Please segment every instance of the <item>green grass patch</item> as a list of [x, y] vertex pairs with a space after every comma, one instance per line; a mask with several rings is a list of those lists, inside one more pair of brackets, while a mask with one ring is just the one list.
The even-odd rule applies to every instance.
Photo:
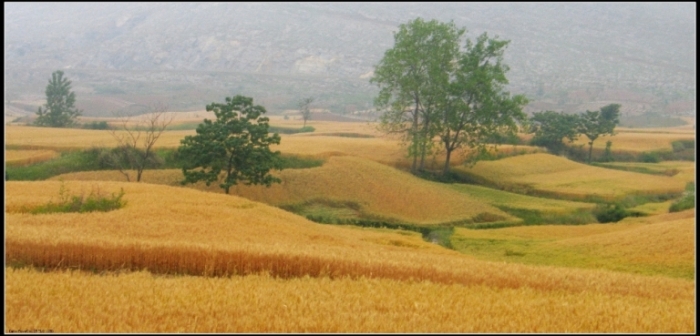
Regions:
[[454, 223], [446, 223], [438, 225], [432, 225], [428, 226], [405, 223], [395, 219], [376, 215], [363, 212], [360, 204], [352, 201], [339, 201], [319, 198], [296, 204], [290, 204], [279, 206], [283, 209], [297, 214], [303, 216], [312, 221], [323, 224], [350, 225], [372, 228], [380, 228], [396, 230], [411, 231], [420, 233], [425, 241], [431, 242], [447, 248], [452, 248], [451, 242], [450, 238], [454, 232]]
[[[61, 152], [60, 157], [26, 166], [16, 167], [5, 165], [6, 180], [28, 181], [45, 180], [58, 175], [74, 172], [117, 169], [104, 158], [114, 149], [102, 148], [92, 148], [90, 149]], [[149, 161], [145, 169], [178, 169], [183, 166], [176, 149], [158, 149], [153, 152], [153, 160]], [[298, 169], [318, 167], [322, 166], [325, 160], [316, 158], [283, 154], [280, 157], [282, 169]]]
[[119, 194], [104, 195], [98, 188], [93, 190], [87, 195], [83, 194], [79, 195], [70, 195], [68, 190], [62, 182], [59, 192], [59, 201], [55, 203], [50, 201], [46, 204], [31, 208], [25, 208], [21, 211], [33, 214], [62, 213], [76, 212], [81, 213], [98, 211], [105, 212], [119, 209], [125, 206], [127, 201], [123, 200], [124, 192], [122, 188]]
[[578, 209], [568, 212], [545, 212], [531, 209], [515, 208], [502, 205], [495, 205], [500, 209], [516, 217], [520, 218], [524, 221], [516, 225], [546, 225], [550, 224], [565, 225], [577, 225], [595, 223], [597, 222], [596, 218], [589, 209]]
[[314, 132], [315, 128], [311, 126], [307, 126], [299, 128], [282, 127], [278, 126], [269, 126], [268, 132], [272, 133], [285, 134], [292, 134], [303, 133]]
[[669, 208], [669, 212], [677, 212], [689, 209], [695, 208], [695, 191], [687, 191], [685, 195], [678, 200], [671, 204]]
[[92, 149], [88, 150], [62, 152], [60, 156], [51, 160], [40, 162], [32, 165], [20, 167], [6, 167], [6, 180], [26, 180], [30, 181], [37, 180], [45, 180], [51, 177], [66, 173], [84, 171], [101, 170], [98, 159], [99, 153], [99, 149]]
[[600, 163], [593, 162], [591, 165], [604, 168], [635, 172], [654, 175], [667, 176], [674, 176], [680, 172], [678, 169], [659, 166], [655, 166], [650, 164], [629, 165], [621, 163]]
[[610, 253], [602, 247], [596, 248], [573, 246], [564, 246], [556, 243], [556, 239], [538, 239], [516, 238], [501, 235], [498, 229], [489, 231], [490, 235], [483, 235], [481, 229], [479, 234], [475, 236], [476, 231], [469, 229], [456, 229], [451, 238], [451, 244], [456, 251], [473, 256], [481, 260], [536, 265], [593, 269], [600, 269], [645, 275], [660, 275], [678, 278], [695, 279], [694, 265], [672, 265], [640, 263], [632, 261], [632, 259]]

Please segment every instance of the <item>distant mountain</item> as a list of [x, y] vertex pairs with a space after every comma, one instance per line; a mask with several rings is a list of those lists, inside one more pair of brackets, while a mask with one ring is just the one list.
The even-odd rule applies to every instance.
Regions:
[[574, 110], [610, 101], [621, 102], [628, 113], [663, 112], [673, 103], [691, 107], [678, 113], [694, 113], [696, 88], [696, 7], [695, 3], [393, 3], [127, 3], [5, 3], [5, 108], [31, 110], [43, 100], [43, 89], [53, 70], [64, 69], [78, 96], [78, 105], [89, 115], [98, 115], [121, 109], [140, 110], [151, 101], [160, 100], [179, 110], [203, 109], [205, 104], [239, 93], [251, 96], [274, 112], [293, 107], [298, 98], [316, 96], [318, 106], [342, 113], [371, 107], [377, 89], [369, 83], [373, 67], [393, 44], [393, 33], [398, 25], [419, 16], [425, 19], [451, 20], [468, 29], [471, 39], [485, 31], [512, 41], [506, 53], [512, 92], [525, 94], [533, 100], [532, 111], [544, 106], [565, 110]]

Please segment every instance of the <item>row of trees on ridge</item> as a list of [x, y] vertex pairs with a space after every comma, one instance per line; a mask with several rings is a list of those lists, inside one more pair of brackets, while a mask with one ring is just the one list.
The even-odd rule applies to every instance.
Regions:
[[589, 145], [588, 162], [590, 163], [592, 159], [592, 147], [596, 139], [602, 135], [614, 135], [614, 128], [619, 124], [620, 104], [609, 104], [595, 111], [589, 111], [579, 114], [566, 114], [559, 112], [550, 111], [536, 112], [530, 120], [531, 124], [531, 130], [534, 134], [531, 144], [547, 148], [551, 153], [558, 154], [567, 148], [563, 139], [568, 139], [569, 143], [575, 141], [581, 134], [587, 136]]

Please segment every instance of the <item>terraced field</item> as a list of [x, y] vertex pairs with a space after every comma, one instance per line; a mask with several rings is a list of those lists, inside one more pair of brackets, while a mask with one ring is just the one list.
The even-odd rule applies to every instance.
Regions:
[[[231, 193], [251, 200], [288, 208], [297, 208], [296, 212], [307, 215], [316, 215], [331, 212], [333, 216], [344, 218], [352, 218], [424, 225], [436, 225], [444, 223], [464, 222], [464, 224], [511, 220], [517, 220], [504, 212], [471, 196], [453, 190], [447, 185], [422, 180], [412, 175], [369, 160], [348, 156], [333, 156], [320, 168], [284, 170], [276, 174], [282, 179], [282, 183], [269, 187], [240, 185], [232, 187]], [[110, 180], [121, 181], [125, 179], [120, 173], [113, 171], [64, 174], [53, 178], [53, 180]], [[182, 178], [181, 170], [163, 170], [144, 173], [143, 182], [176, 185]], [[194, 186], [198, 189], [221, 193], [221, 189], [214, 183], [208, 188], [202, 183]]]
[[5, 164], [9, 166], [19, 166], [28, 165], [49, 160], [59, 156], [58, 152], [50, 150], [7, 150], [7, 148], [4, 152], [5, 158]]
[[[576, 163], [526, 146], [500, 146], [501, 151], [522, 154], [465, 167], [456, 159], [452, 171], [484, 185], [450, 184], [426, 181], [404, 171], [411, 164], [400, 141], [378, 134], [370, 124], [311, 121], [317, 131], [282, 136], [281, 152], [325, 160], [322, 166], [273, 172], [284, 181], [271, 187], [235, 186], [227, 196], [217, 185], [178, 186], [183, 174], [179, 169], [145, 170], [142, 183], [127, 183], [119, 171], [83, 171], [55, 176], [46, 181], [5, 181], [5, 332], [294, 332], [481, 332], [692, 333], [696, 331], [695, 210], [667, 213], [672, 201], [641, 204], [631, 209], [649, 215], [598, 225], [591, 201], [619, 200], [628, 196], [681, 194], [695, 178], [695, 162], [606, 163], [611, 169]], [[57, 155], [59, 151], [116, 145], [108, 131], [7, 126], [6, 165]], [[104, 194], [124, 192], [125, 208], [106, 212], [31, 214], [28, 210], [73, 195], [85, 195], [96, 190]], [[672, 132], [619, 132], [612, 148], [655, 150], [690, 135], [681, 128]], [[181, 138], [195, 131], [165, 131], [158, 148], [176, 148]], [[320, 224], [306, 218], [332, 223], [381, 224], [383, 228]], [[299, 127], [301, 122], [279, 119], [274, 126]], [[429, 158], [428, 167], [442, 167], [440, 154]], [[202, 119], [198, 111], [177, 120]], [[407, 224], [406, 230], [392, 228], [396, 223]]]
[[[660, 129], [654, 130], [648, 129], [644, 130], [630, 129], [616, 129], [616, 135], [612, 136], [607, 135], [599, 137], [594, 143], [593, 148], [603, 150], [606, 146], [606, 141], [612, 141], [612, 151], [635, 152], [635, 153], [646, 152], [661, 150], [672, 150], [672, 142], [680, 140], [691, 140], [695, 139], [695, 131], [686, 129], [674, 130]], [[573, 143], [576, 145], [583, 145], [587, 149], [589, 140], [583, 136]]]
[[687, 161], [664, 161], [657, 163], [631, 162], [612, 162], [599, 164], [600, 166], [632, 171], [637, 171], [670, 176], [685, 182], [695, 182], [695, 162]]
[[[234, 196], [144, 183], [65, 181], [65, 187], [74, 192], [98, 187], [105, 192], [125, 191], [125, 208], [103, 213], [33, 215], [22, 212], [23, 207], [46, 203], [60, 187], [60, 181], [6, 183], [6, 260], [9, 265], [33, 265], [40, 268], [74, 269], [44, 273], [35, 270], [6, 268], [6, 331], [37, 329], [59, 332], [198, 331], [296, 332], [309, 331], [405, 332], [410, 331], [467, 331], [688, 332], [694, 331], [694, 281], [561, 267], [528, 266], [512, 263], [484, 261], [425, 242], [414, 232], [320, 225], [264, 204]], [[646, 233], [660, 234], [653, 225], [636, 224], [638, 228], [652, 229], [629, 238], [636, 241]], [[561, 249], [572, 249], [583, 242], [563, 241]], [[677, 248], [677, 259], [685, 261], [689, 254]], [[683, 230], [672, 237], [690, 236]], [[658, 245], [653, 251], [663, 251], [666, 245]], [[652, 253], [648, 262], [659, 261]], [[644, 241], [628, 248], [641, 248]], [[220, 277], [193, 277], [186, 274]], [[76, 270], [92, 270], [95, 275]]]
[[581, 200], [594, 198], [611, 200], [623, 198], [628, 195], [639, 194], [645, 195], [671, 193], [681, 193], [685, 187], [685, 183], [679, 179], [669, 177], [622, 171], [595, 167], [574, 162], [561, 157], [548, 154], [539, 153], [511, 157], [495, 161], [480, 161], [473, 167], [458, 167], [454, 169], [459, 173], [466, 174], [471, 178], [502, 189], [515, 191], [526, 194], [537, 194], [564, 198]]

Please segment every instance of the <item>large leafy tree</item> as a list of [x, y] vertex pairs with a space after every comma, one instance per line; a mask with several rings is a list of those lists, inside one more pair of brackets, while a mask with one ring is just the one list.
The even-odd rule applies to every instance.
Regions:
[[587, 111], [580, 116], [579, 123], [578, 132], [585, 135], [589, 140], [589, 151], [588, 162], [592, 162], [592, 149], [594, 141], [601, 135], [609, 134], [610, 135], [614, 135], [614, 129], [619, 122], [619, 110], [621, 105], [617, 104], [610, 104], [603, 107], [598, 111]]
[[75, 108], [74, 105], [76, 99], [75, 93], [71, 91], [71, 81], [64, 77], [63, 71], [58, 70], [53, 73], [45, 91], [47, 101], [43, 109], [39, 107], [35, 124], [40, 126], [59, 127], [66, 127], [75, 124], [76, 119], [83, 112]]
[[280, 144], [280, 138], [278, 134], [269, 135], [269, 119], [262, 116], [266, 112], [265, 108], [259, 105], [253, 105], [253, 99], [239, 95], [232, 98], [226, 97], [226, 104], [214, 103], [206, 106], [206, 111], [213, 111], [216, 117], [215, 121], [205, 119], [203, 123], [199, 125], [194, 136], [187, 136], [181, 142], [178, 153], [184, 164], [183, 168], [184, 180], [182, 184], [204, 181], [208, 185], [221, 179], [220, 187], [228, 194], [230, 187], [243, 181], [246, 185], [259, 184], [269, 186], [273, 183], [279, 183], [281, 180], [269, 174], [271, 169], [281, 169], [279, 157], [279, 151], [272, 152], [269, 145]]
[[473, 164], [478, 159], [480, 154], [486, 151], [488, 139], [496, 134], [513, 136], [517, 131], [519, 122], [524, 121], [525, 115], [521, 108], [527, 104], [527, 99], [521, 95], [512, 96], [504, 88], [508, 81], [505, 75], [510, 68], [503, 63], [503, 55], [509, 41], [490, 38], [484, 33], [473, 42], [467, 39], [464, 51], [460, 53], [460, 57], [451, 82], [441, 109], [442, 115], [440, 128], [440, 139], [446, 153], [443, 175], [449, 172], [451, 156], [454, 150], [464, 146], [469, 147], [475, 155], [470, 156]]
[[[385, 132], [401, 134], [404, 140], [409, 143], [409, 156], [413, 157], [412, 172], [423, 169], [425, 156], [430, 149], [432, 138], [438, 133], [435, 123], [438, 118], [439, 107], [444, 98], [459, 51], [459, 42], [466, 29], [459, 29], [452, 23], [443, 23], [433, 20], [427, 22], [419, 18], [401, 25], [394, 35], [395, 42], [393, 48], [387, 50], [375, 69], [371, 82], [377, 84], [381, 90], [374, 104], [385, 111], [380, 118], [381, 127]], [[418, 162], [420, 157], [420, 167]]]
[[576, 140], [578, 136], [579, 116], [575, 114], [565, 114], [560, 112], [550, 111], [543, 111], [541, 112], [535, 112], [530, 120], [531, 128], [534, 134], [531, 144], [544, 147], [554, 154], [558, 154], [567, 147], [563, 142], [566, 138], [570, 143]]

